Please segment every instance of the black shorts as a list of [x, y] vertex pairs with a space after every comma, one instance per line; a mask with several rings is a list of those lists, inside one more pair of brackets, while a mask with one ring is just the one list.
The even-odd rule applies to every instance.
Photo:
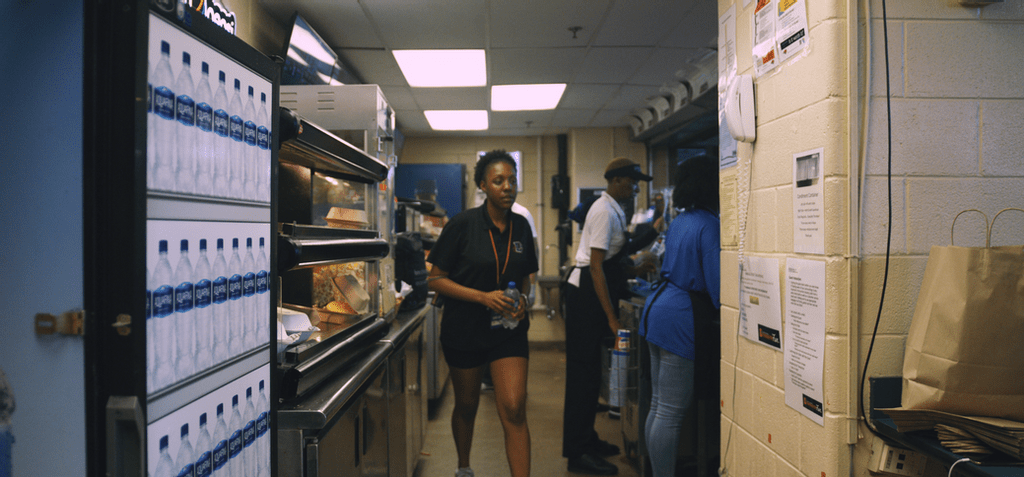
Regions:
[[508, 339], [491, 348], [476, 350], [463, 350], [453, 348], [442, 343], [442, 347], [445, 360], [450, 368], [469, 369], [476, 368], [496, 360], [509, 357], [521, 357], [529, 359], [529, 346], [526, 333], [513, 335]]

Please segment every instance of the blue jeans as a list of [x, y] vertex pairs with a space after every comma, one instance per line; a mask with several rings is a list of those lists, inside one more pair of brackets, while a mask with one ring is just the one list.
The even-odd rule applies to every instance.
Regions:
[[652, 396], [650, 410], [645, 423], [644, 434], [654, 477], [671, 477], [675, 475], [676, 454], [681, 426], [686, 411], [692, 405], [694, 393], [694, 361], [681, 357], [648, 342], [650, 353]]

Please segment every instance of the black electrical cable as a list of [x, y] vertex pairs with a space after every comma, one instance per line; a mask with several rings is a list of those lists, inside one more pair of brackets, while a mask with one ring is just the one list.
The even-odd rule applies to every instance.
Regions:
[[[879, 302], [878, 311], [864, 365], [864, 370], [862, 374], [859, 386], [859, 398], [861, 402], [861, 413], [868, 428], [877, 435], [878, 431], [872, 424], [865, 406], [864, 392], [866, 376], [878, 329], [881, 318], [888, 278], [890, 257], [892, 229], [892, 139], [891, 100], [889, 70], [888, 37], [886, 7], [886, 1], [882, 0], [882, 8], [886, 88], [887, 132], [887, 138], [888, 144], [887, 157], [888, 221], [887, 228], [888, 232], [883, 280]], [[871, 92], [867, 91], [869, 102]]]

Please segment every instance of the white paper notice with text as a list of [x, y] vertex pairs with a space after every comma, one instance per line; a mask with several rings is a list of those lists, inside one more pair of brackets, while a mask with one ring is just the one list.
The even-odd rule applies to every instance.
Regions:
[[818, 424], [823, 426], [823, 368], [825, 340], [825, 284], [826, 262], [820, 261], [789, 258], [786, 264], [786, 320], [784, 358], [785, 396], [786, 404]]
[[740, 287], [740, 324], [738, 332], [747, 339], [777, 350], [782, 350], [780, 289], [779, 278], [779, 259], [747, 256], [741, 266]]

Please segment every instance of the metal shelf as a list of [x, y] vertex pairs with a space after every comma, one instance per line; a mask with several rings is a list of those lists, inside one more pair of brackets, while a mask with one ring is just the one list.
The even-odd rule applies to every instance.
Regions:
[[299, 116], [283, 106], [280, 110], [280, 126], [281, 136], [279, 162], [293, 164], [320, 171], [327, 171], [342, 175], [351, 180], [366, 183], [374, 183], [386, 180], [389, 168], [387, 164], [361, 150], [326, 130]]

